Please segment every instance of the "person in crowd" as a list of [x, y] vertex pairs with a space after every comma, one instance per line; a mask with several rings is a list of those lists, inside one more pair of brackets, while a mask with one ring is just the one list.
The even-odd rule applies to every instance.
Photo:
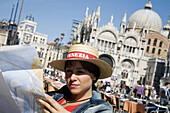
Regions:
[[118, 87], [118, 85], [115, 85], [113, 88], [113, 93], [120, 93], [120, 91]]
[[138, 84], [135, 88], [137, 91], [136, 90], [137, 98], [141, 99], [140, 98], [144, 96], [143, 86], [142, 88], [140, 81], [137, 81]]
[[107, 84], [106, 80], [104, 83], [103, 81], [103, 84], [101, 88], [101, 89], [104, 93], [106, 90]]
[[51, 92], [45, 95], [46, 99], [46, 100], [39, 99], [40, 104], [44, 106], [44, 112], [51, 113], [58, 112], [67, 113], [71, 112], [78, 113], [98, 113], [96, 112], [105, 113], [113, 113], [113, 109], [111, 105], [107, 102], [101, 98], [99, 90], [96, 88], [94, 84], [96, 83], [98, 79], [103, 79], [111, 76], [112, 72], [112, 69], [110, 65], [104, 61], [98, 59], [98, 51], [95, 49], [89, 46], [80, 44], [76, 44], [71, 46], [68, 52], [67, 59], [61, 60], [56, 60], [50, 63], [50, 65], [56, 69], [60, 70], [65, 72], [66, 85], [64, 86], [56, 92]]
[[130, 94], [130, 90], [132, 89], [128, 88], [130, 87], [126, 85], [126, 94]]
[[151, 97], [154, 101], [156, 98], [156, 91], [154, 87], [152, 87], [152, 92]]
[[164, 106], [168, 105], [168, 101], [170, 96], [169, 87], [170, 89], [170, 83], [168, 82], [166, 82], [164, 86], [160, 88], [160, 105], [164, 105]]
[[148, 89], [148, 100], [150, 100], [151, 99], [152, 89], [150, 86]]
[[110, 82], [107, 81], [106, 84], [106, 88], [105, 92], [108, 93], [112, 92], [111, 91], [111, 86]]
[[97, 83], [97, 87], [100, 91], [103, 85], [103, 81], [101, 80], [102, 81], [98, 81]]
[[149, 93], [149, 89], [146, 87], [145, 86], [144, 91], [145, 99], [149, 100], [149, 95], [148, 97]]
[[126, 94], [126, 84], [122, 84], [121, 88], [121, 92], [122, 94]]

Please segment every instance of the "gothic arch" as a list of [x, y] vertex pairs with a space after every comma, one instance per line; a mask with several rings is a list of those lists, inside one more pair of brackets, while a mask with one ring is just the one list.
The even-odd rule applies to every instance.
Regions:
[[[97, 40], [99, 38], [105, 40], [116, 42], [115, 41], [117, 42], [119, 33], [120, 32], [116, 29], [118, 28], [114, 28], [116, 27], [112, 24], [107, 23], [109, 24], [105, 25], [104, 25], [98, 29], [97, 30], [96, 34], [97, 38], [96, 36]], [[112, 40], [106, 38], [108, 37], [101, 38], [103, 37], [100, 38], [101, 34], [102, 35], [105, 34], [107, 35], [108, 34], [113, 38], [114, 36], [115, 40], [116, 41]], [[104, 39], [105, 38], [107, 39]]]
[[125, 41], [129, 38], [130, 38], [136, 42], [136, 47], [139, 47], [140, 43], [140, 38], [139, 34], [135, 31], [128, 31], [127, 33], [126, 31], [125, 37], [123, 43], [124, 45], [125, 43]]
[[124, 44], [127, 45], [135, 47], [137, 47], [138, 43], [137, 39], [135, 37], [131, 36], [127, 37], [126, 37], [124, 41]]
[[98, 34], [97, 38], [103, 40], [114, 42], [117, 42], [117, 38], [115, 34], [115, 33], [110, 30], [105, 30], [103, 31], [102, 31]]

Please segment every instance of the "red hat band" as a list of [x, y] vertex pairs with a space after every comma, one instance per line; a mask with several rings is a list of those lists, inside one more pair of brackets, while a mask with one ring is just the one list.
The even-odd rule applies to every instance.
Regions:
[[67, 56], [67, 59], [99, 59], [97, 57], [91, 54], [83, 52], [77, 51], [73, 51], [75, 52], [69, 52]]

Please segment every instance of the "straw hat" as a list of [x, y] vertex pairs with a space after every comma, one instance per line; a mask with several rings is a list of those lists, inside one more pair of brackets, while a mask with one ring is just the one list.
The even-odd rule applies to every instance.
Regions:
[[68, 52], [67, 59], [57, 60], [51, 62], [50, 65], [55, 68], [59, 70], [64, 71], [65, 62], [68, 60], [75, 60], [86, 61], [94, 64], [99, 68], [100, 72], [99, 80], [100, 79], [101, 79], [105, 78], [110, 77], [112, 73], [112, 69], [110, 65], [106, 62], [102, 60], [98, 59], [98, 51], [94, 48], [90, 46], [86, 45], [78, 44], [76, 44], [71, 46]]

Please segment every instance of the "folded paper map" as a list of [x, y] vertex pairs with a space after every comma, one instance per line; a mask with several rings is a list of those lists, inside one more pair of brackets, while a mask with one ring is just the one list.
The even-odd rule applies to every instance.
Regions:
[[33, 46], [27, 45], [15, 45], [13, 46], [8, 46], [0, 47], [0, 98], [0, 104], [1, 108], [0, 109], [0, 113], [37, 113], [35, 112], [41, 113], [42, 111], [42, 106], [38, 103], [38, 99], [44, 97], [43, 80], [43, 72], [41, 63], [38, 58], [37, 53]]

